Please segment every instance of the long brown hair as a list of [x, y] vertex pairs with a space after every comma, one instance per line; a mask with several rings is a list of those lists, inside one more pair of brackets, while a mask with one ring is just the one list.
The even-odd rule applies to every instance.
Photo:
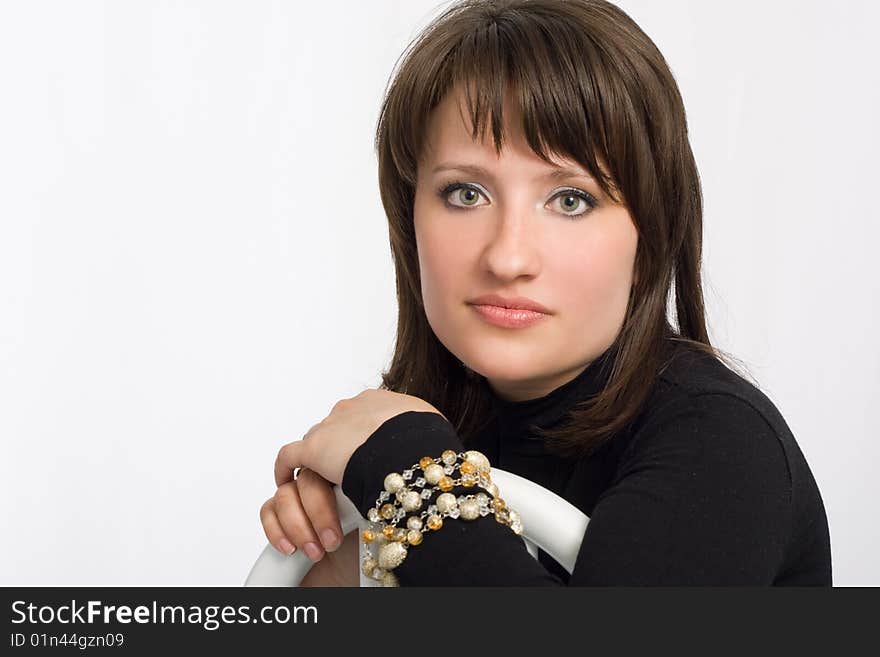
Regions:
[[[409, 45], [387, 89], [378, 120], [375, 140], [381, 198], [388, 220], [399, 310], [395, 350], [380, 388], [417, 396], [434, 405], [451, 421], [466, 444], [489, 420], [491, 392], [484, 378], [470, 371], [438, 341], [427, 320], [423, 305], [413, 219], [417, 169], [430, 113], [452, 88], [463, 87], [475, 141], [490, 124], [496, 151], [500, 154], [505, 138], [500, 110], [507, 90], [511, 90], [522, 114], [522, 130], [533, 152], [552, 165], [550, 154], [562, 154], [580, 163], [610, 197], [626, 206], [639, 231], [634, 280], [624, 321], [614, 344], [608, 380], [602, 391], [577, 405], [562, 426], [539, 431], [551, 452], [574, 457], [587, 455], [631, 421], [641, 409], [659, 373], [668, 363], [669, 341], [681, 341], [723, 360], [727, 355], [711, 345], [707, 333], [700, 271], [702, 239], [702, 194], [698, 172], [688, 139], [685, 111], [675, 79], [655, 44], [622, 9], [604, 0], [462, 0], [443, 10]], [[667, 317], [667, 303], [674, 291], [677, 325], [673, 327]], [[607, 164], [607, 177], [598, 161]]]

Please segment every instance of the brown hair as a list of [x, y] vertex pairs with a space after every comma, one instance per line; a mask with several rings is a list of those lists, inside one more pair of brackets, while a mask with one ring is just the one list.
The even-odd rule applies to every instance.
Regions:
[[[573, 457], [587, 455], [636, 417], [668, 359], [669, 340], [683, 342], [723, 360], [726, 355], [708, 342], [701, 283], [702, 195], [698, 172], [688, 139], [685, 112], [679, 90], [666, 61], [653, 42], [622, 9], [604, 0], [463, 0], [441, 11], [409, 46], [386, 92], [378, 121], [375, 141], [381, 199], [388, 219], [399, 309], [395, 351], [380, 388], [418, 396], [438, 408], [453, 424], [465, 443], [489, 421], [491, 392], [482, 376], [475, 376], [439, 342], [428, 323], [423, 306], [413, 218], [417, 170], [430, 113], [452, 88], [463, 87], [475, 139], [483, 133], [488, 111], [496, 152], [500, 153], [504, 140], [501, 108], [506, 91], [511, 91], [522, 113], [522, 130], [532, 150], [550, 164], [549, 153], [567, 156], [581, 164], [609, 196], [627, 207], [639, 233], [634, 278], [625, 319], [613, 346], [610, 375], [603, 390], [572, 408], [569, 421], [554, 429], [539, 430], [550, 451]], [[667, 320], [667, 303], [674, 286], [677, 329]], [[598, 161], [608, 164], [607, 177]]]

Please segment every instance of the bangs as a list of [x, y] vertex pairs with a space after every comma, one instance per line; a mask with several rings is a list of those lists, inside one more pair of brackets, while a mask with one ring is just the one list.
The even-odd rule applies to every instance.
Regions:
[[[389, 144], [402, 176], [415, 186], [415, 165], [422, 151], [431, 111], [451, 92], [462, 91], [473, 140], [479, 141], [489, 129], [495, 150], [499, 155], [508, 137], [504, 130], [503, 108], [506, 100], [521, 118], [520, 129], [533, 152], [550, 165], [558, 166], [558, 159], [566, 158], [578, 163], [594, 178], [605, 193], [617, 200], [616, 159], [610, 150], [609, 135], [623, 135], [627, 130], [606, 123], [619, 118], [622, 114], [605, 105], [609, 101], [600, 91], [613, 83], [596, 48], [579, 22], [559, 13], [547, 14], [531, 12], [526, 20], [518, 20], [517, 12], [506, 12], [501, 17], [484, 16], [457, 37], [449, 33], [446, 43], [434, 33], [432, 46], [419, 48], [418, 41], [413, 44], [418, 62], [410, 62], [413, 75], [409, 82], [407, 111], [397, 112], [396, 116], [403, 124], [388, 133], [410, 142]], [[434, 22], [449, 17], [448, 12]]]

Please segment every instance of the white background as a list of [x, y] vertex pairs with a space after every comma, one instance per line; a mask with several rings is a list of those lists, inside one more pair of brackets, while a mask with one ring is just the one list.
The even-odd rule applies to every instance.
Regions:
[[[287, 2], [3, 2], [0, 6], [0, 518], [0, 585], [240, 585], [266, 542], [257, 511], [275, 489], [272, 468], [277, 450], [327, 415], [335, 401], [379, 384], [379, 372], [390, 359], [396, 307], [388, 234], [378, 192], [373, 133], [384, 86], [401, 51], [442, 5], [430, 0], [315, 3]], [[880, 391], [878, 292], [878, 171], [880, 94], [877, 2], [782, 2], [630, 1], [619, 2], [660, 47], [680, 84], [706, 201], [704, 273], [712, 341], [741, 359], [787, 420], [818, 481], [829, 516], [835, 585], [880, 585], [878, 432], [868, 417]]]

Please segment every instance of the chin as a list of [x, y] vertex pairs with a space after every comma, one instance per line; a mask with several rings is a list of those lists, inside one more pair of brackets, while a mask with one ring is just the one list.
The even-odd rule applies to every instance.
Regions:
[[539, 377], [544, 374], [543, 369], [533, 356], [526, 358], [521, 361], [511, 359], [509, 355], [500, 354], [496, 356], [484, 349], [477, 357], [471, 358], [467, 357], [461, 358], [465, 365], [476, 373], [492, 381], [507, 382], [515, 382]]

